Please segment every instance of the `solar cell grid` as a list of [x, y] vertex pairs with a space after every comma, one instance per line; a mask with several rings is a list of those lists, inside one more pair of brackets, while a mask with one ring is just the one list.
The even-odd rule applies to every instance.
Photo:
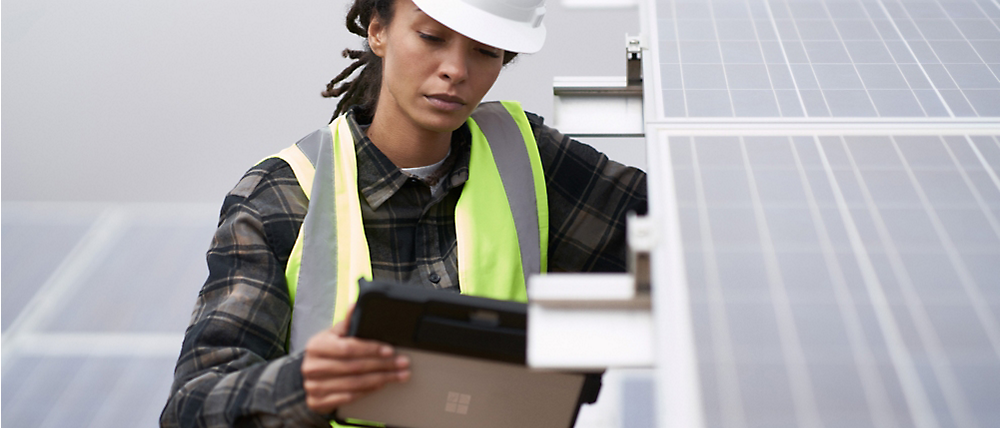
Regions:
[[663, 118], [692, 117], [993, 117], [1000, 116], [1000, 79], [1000, 29], [996, 4], [969, 0], [928, 1], [852, 0], [719, 0], [711, 1], [675, 0], [658, 2], [656, 9], [656, 52]]
[[686, 135], [660, 126], [660, 142], [669, 149], [687, 278], [705, 426], [991, 426], [1000, 416], [994, 403], [1000, 398], [1000, 318], [1000, 292], [995, 284], [1000, 272], [1000, 183], [994, 179], [1000, 162], [1000, 136], [944, 135], [747, 135], [736, 133]]

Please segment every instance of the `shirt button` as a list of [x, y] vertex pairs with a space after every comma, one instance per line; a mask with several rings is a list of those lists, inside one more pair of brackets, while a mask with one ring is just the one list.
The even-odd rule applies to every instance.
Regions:
[[436, 284], [440, 282], [441, 278], [440, 277], [437, 273], [432, 272], [428, 277], [428, 278], [431, 282]]

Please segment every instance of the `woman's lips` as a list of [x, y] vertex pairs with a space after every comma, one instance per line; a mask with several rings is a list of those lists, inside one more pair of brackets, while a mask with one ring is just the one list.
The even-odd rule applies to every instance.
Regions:
[[466, 104], [463, 99], [455, 96], [444, 94], [433, 94], [431, 95], [426, 95], [427, 100], [436, 108], [447, 111], [455, 111], [463, 108]]

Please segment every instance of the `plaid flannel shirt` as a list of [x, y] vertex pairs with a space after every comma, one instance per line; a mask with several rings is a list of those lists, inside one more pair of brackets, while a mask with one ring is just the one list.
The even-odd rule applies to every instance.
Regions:
[[[224, 200], [219, 225], [207, 255], [209, 277], [200, 293], [177, 362], [171, 394], [161, 417], [161, 427], [289, 426], [329, 426], [328, 420], [306, 406], [301, 374], [302, 352], [289, 355], [286, 348], [292, 310], [284, 274], [286, 264], [309, 203], [288, 164], [274, 157], [251, 168]], [[470, 133], [466, 125], [453, 133], [451, 153], [441, 168], [442, 174], [423, 181], [405, 175], [367, 138], [358, 120], [366, 121], [355, 108], [348, 116], [355, 139], [363, 219], [375, 278], [458, 291], [458, 281], [454, 208], [468, 174]], [[644, 172], [608, 160], [604, 155], [543, 125], [540, 116], [527, 114], [540, 152], [549, 198], [549, 271], [578, 272], [625, 271], [625, 218], [628, 211], [646, 212], [646, 181]], [[433, 197], [429, 186], [442, 179], [444, 188]]]

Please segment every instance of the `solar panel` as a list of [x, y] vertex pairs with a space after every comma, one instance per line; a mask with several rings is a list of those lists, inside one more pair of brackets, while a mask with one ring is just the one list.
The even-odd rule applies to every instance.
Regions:
[[927, 1], [817, 0], [765, 1], [729, 0], [703, 1], [683, 0], [655, 2], [655, 58], [659, 68], [655, 90], [661, 95], [660, 116], [666, 118], [691, 117], [1000, 117], [1000, 29], [997, 25], [1000, 10], [994, 1], [964, 0]]
[[671, 158], [706, 426], [807, 426], [811, 425], [880, 426], [990, 426], [1000, 419], [1000, 343], [1000, 286], [1000, 185], [995, 174], [1000, 165], [1000, 140], [997, 136], [943, 135], [703, 135], [663, 137]]
[[653, 258], [660, 362], [657, 381], [660, 426], [754, 427], [758, 426], [987, 427], [1000, 421], [1000, 269], [1000, 3], [992, 0], [898, 1], [874, 0], [755, 0], [644, 1], [644, 34], [648, 34], [644, 85], [650, 181], [650, 213], [663, 224], [665, 241]]
[[206, 271], [203, 252], [219, 209], [213, 204], [96, 204], [8, 202], [3, 207], [4, 249], [12, 249], [4, 259], [3, 292], [15, 305], [3, 328], [3, 422], [9, 426], [40, 427], [73, 425], [82, 427], [155, 426], [170, 390], [173, 370], [190, 310]]

